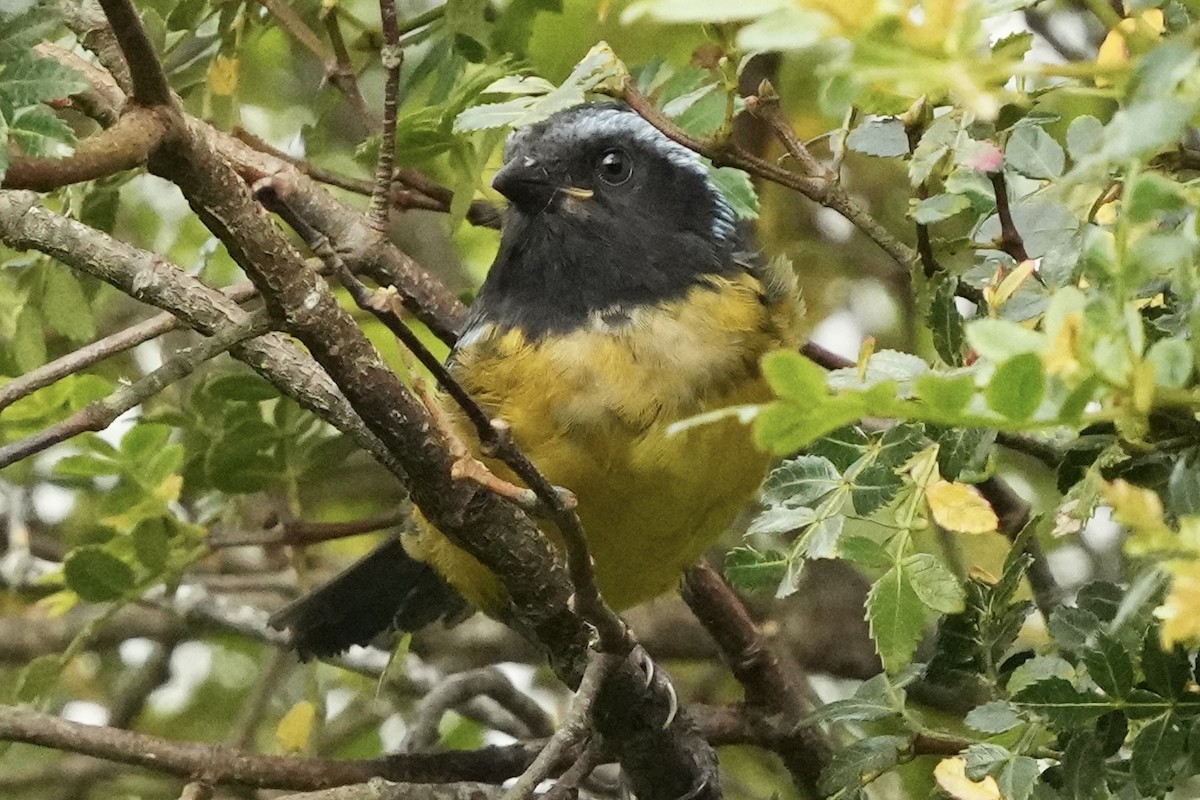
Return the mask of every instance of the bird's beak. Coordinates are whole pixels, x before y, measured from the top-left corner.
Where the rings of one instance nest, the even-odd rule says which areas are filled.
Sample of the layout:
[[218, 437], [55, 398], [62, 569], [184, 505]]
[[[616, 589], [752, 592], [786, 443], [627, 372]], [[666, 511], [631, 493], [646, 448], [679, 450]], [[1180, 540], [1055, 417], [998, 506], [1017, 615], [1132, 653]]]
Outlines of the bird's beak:
[[533, 158], [517, 156], [507, 163], [495, 174], [492, 184], [494, 188], [511, 201], [513, 205], [524, 211], [536, 214], [548, 207], [557, 190], [544, 166]]

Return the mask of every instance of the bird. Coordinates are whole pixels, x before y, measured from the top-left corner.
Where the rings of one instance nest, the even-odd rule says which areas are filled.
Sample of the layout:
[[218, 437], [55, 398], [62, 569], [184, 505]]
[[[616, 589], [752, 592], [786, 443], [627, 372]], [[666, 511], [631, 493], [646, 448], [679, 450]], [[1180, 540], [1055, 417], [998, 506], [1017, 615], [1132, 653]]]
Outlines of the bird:
[[[562, 110], [510, 134], [493, 187], [508, 200], [499, 249], [447, 361], [448, 372], [492, 418], [506, 422], [515, 441], [553, 484], [571, 490], [594, 562], [597, 584], [608, 605], [619, 611], [668, 592], [747, 507], [769, 467], [769, 456], [755, 449], [747, 426], [730, 414], [702, 424], [677, 424], [716, 410], [769, 400], [759, 361], [770, 350], [799, 347], [802, 306], [790, 264], [762, 259], [711, 171], [696, 153], [666, 136], [628, 105], [615, 101], [593, 101]], [[453, 619], [470, 607], [499, 615], [507, 599], [499, 579], [486, 567], [420, 518], [400, 538], [388, 540], [326, 585], [277, 612], [271, 625], [289, 631], [301, 655], [327, 656], [390, 629], [415, 630], [437, 619]], [[478, 451], [478, 440], [461, 409], [445, 409], [455, 431]], [[502, 465], [483, 459], [499, 476], [512, 477]]]

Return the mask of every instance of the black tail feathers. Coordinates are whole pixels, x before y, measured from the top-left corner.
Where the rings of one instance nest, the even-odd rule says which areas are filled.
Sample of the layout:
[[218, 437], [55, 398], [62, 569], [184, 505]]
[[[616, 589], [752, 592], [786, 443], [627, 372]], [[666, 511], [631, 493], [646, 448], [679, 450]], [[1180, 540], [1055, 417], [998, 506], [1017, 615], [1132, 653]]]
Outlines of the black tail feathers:
[[398, 539], [389, 539], [324, 585], [304, 595], [278, 611], [268, 621], [273, 628], [291, 631], [293, 646], [303, 659], [335, 655], [355, 644], [366, 644], [379, 634], [391, 629], [414, 631], [438, 619], [457, 616], [467, 608], [466, 601], [427, 564], [411, 557]]

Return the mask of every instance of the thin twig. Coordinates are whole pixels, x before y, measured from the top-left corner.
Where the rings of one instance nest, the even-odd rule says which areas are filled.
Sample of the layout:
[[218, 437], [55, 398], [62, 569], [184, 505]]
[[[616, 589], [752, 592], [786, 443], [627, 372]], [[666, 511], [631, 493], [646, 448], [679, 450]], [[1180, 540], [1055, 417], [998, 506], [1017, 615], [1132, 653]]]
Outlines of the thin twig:
[[55, 716], [10, 706], [0, 706], [0, 741], [21, 742], [85, 755], [188, 778], [202, 776], [211, 783], [304, 791], [366, 781], [378, 777], [396, 781], [435, 782], [464, 780], [500, 783], [527, 768], [541, 742], [526, 743], [468, 751], [421, 754], [401, 754], [361, 760], [331, 760], [290, 756], [259, 755], [216, 744], [177, 741], [141, 733], [73, 722]]
[[505, 675], [493, 667], [489, 667], [456, 674], [444, 680], [422, 698], [401, 748], [401, 752], [417, 752], [431, 748], [438, 740], [438, 726], [444, 714], [475, 698], [488, 697], [521, 721], [527, 730], [522, 738], [536, 737], [543, 738], [551, 736], [554, 731], [553, 722], [542, 708], [530, 697], [516, 688]]
[[541, 795], [540, 800], [569, 800], [577, 795], [578, 787], [589, 777], [592, 772], [603, 760], [604, 750], [602, 739], [597, 735], [593, 734], [583, 751], [573, 764], [565, 771], [559, 777], [551, 788]]
[[192, 347], [181, 350], [158, 368], [132, 384], [120, 387], [106, 398], [91, 403], [65, 420], [27, 437], [0, 448], [0, 469], [33, 455], [83, 432], [104, 430], [121, 415], [189, 374], [205, 362], [223, 353], [242, 341], [264, 334], [270, 329], [269, 317], [263, 312], [255, 312], [245, 322], [213, 336]]
[[385, 72], [383, 125], [374, 183], [368, 214], [368, 219], [373, 228], [381, 234], [385, 232], [388, 224], [389, 194], [393, 178], [398, 110], [400, 68], [403, 64], [404, 52], [399, 43], [400, 36], [394, 0], [380, 0], [380, 7], [384, 40], [381, 57]]
[[332, 540], [351, 537], [398, 526], [412, 517], [408, 510], [394, 512], [371, 518], [341, 522], [314, 522], [298, 520], [285, 520], [262, 531], [209, 532], [208, 547], [215, 549], [251, 545], [284, 545], [300, 547]]
[[[633, 79], [626, 79], [619, 93], [626, 103], [669, 138], [707, 157], [717, 166], [732, 166], [799, 192], [812, 200], [841, 214], [861, 230], [907, 271], [920, 261], [917, 252], [896, 238], [848, 195], [838, 182], [794, 172], [744, 150], [728, 142], [719, 143], [694, 137], [683, 130], [659, 111], [652, 101], [639, 91]], [[777, 108], [770, 103], [759, 103], [757, 113], [778, 113]]]
[[550, 775], [552, 769], [564, 756], [567, 751], [579, 744], [591, 729], [591, 709], [609, 672], [624, 660], [624, 656], [606, 652], [592, 651], [583, 678], [573, 699], [565, 719], [550, 741], [546, 743], [534, 761], [503, 796], [502, 800], [528, 800], [538, 785]]
[[1006, 182], [1003, 170], [998, 170], [994, 172], [987, 173], [994, 190], [997, 214], [1002, 232], [997, 243], [1001, 249], [1019, 263], [1030, 260], [1022, 238], [1016, 227], [1011, 211]]
[[[67, 376], [79, 372], [96, 363], [119, 354], [173, 330], [187, 326], [172, 313], [162, 313], [80, 348], [20, 376], [0, 387], [0, 411], [18, 400]], [[231, 300], [239, 303], [257, 294], [257, 290], [248, 281], [224, 291]]]
[[720, 575], [707, 564], [701, 563], [691, 568], [685, 575], [683, 596], [685, 600], [716, 642], [735, 677], [743, 686], [747, 708], [759, 718], [781, 716], [772, 723], [794, 734], [776, 743], [776, 749], [801, 792], [809, 796], [818, 796], [818, 784], [821, 772], [830, 760], [832, 749], [822, 732], [800, 723], [821, 704], [802, 675], [789, 675], [780, 659], [759, 629], [741, 601]]
[[359, 117], [368, 128], [374, 128], [376, 123], [357, 84], [357, 76], [341, 31], [339, 5], [322, 5], [321, 14], [334, 54], [334, 63], [332, 67], [326, 65], [330, 79], [342, 92], [354, 108]]

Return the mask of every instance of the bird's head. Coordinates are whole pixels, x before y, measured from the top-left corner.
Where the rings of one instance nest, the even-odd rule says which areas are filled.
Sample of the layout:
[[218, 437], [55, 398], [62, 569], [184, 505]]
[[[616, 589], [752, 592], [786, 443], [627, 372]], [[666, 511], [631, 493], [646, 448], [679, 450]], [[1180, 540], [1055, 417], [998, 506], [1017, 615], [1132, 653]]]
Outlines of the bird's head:
[[493, 186], [510, 200], [512, 213], [529, 218], [543, 216], [565, 220], [602, 237], [605, 232], [622, 235], [644, 228], [664, 235], [689, 233], [713, 239], [715, 244], [729, 241], [735, 234], [735, 215], [697, 154], [670, 139], [626, 105], [612, 102], [585, 104], [562, 111], [537, 124], [515, 131], [507, 144], [503, 166], [494, 177]]
[[504, 163], [492, 183], [510, 202], [497, 258], [476, 302], [471, 323], [518, 327], [531, 337], [569, 330], [601, 320], [628, 320], [632, 309], [680, 298], [709, 275], [736, 273], [744, 248], [733, 210], [697, 155], [665, 136], [630, 108], [617, 102], [588, 103], [559, 112], [541, 122], [514, 132], [507, 144]]

